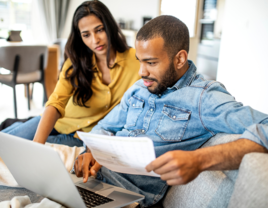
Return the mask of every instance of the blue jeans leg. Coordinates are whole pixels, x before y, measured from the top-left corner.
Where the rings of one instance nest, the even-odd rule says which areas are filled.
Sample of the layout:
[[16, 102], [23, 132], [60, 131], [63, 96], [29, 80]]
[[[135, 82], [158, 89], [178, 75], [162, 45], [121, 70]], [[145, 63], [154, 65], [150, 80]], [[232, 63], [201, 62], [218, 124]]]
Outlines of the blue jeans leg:
[[21, 123], [17, 124], [17, 122], [10, 126], [10, 128], [5, 129], [2, 132], [6, 133], [23, 138], [30, 140], [33, 140], [35, 134], [40, 120], [41, 118], [41, 116], [37, 116], [23, 123]]
[[19, 122], [16, 122], [6, 128], [1, 131], [1, 132], [6, 133], [7, 133], [12, 130], [24, 122], [17, 121]]
[[83, 145], [83, 141], [79, 139], [74, 137], [74, 133], [70, 133], [72, 134], [65, 134], [51, 135], [48, 137], [47, 142], [51, 143], [67, 145], [71, 147], [77, 146], [78, 147], [84, 146]]
[[[23, 123], [21, 122], [17, 122], [8, 127], [2, 131], [2, 132], [16, 136], [30, 140], [33, 140], [35, 134], [39, 123], [40, 122], [41, 116], [37, 116]], [[68, 134], [62, 134], [58, 133], [54, 128], [47, 140], [47, 142], [51, 143], [62, 144], [67, 145], [72, 147], [75, 146], [79, 146], [77, 147], [83, 146], [83, 142], [80, 140], [76, 138], [74, 138], [74, 133]]]

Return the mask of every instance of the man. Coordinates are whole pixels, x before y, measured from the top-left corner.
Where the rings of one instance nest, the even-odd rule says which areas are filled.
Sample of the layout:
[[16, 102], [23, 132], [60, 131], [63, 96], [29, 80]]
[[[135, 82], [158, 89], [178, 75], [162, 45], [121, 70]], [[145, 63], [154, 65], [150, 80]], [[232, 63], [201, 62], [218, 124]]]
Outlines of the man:
[[[116, 173], [100, 166], [89, 152], [79, 156], [75, 164], [76, 175], [84, 178], [85, 182], [90, 175], [96, 175], [97, 179], [138, 192], [145, 195], [145, 199], [140, 203], [141, 207], [148, 207], [159, 201], [164, 195], [169, 185], [185, 184], [197, 177], [200, 172], [207, 170], [224, 170], [237, 169], [244, 155], [250, 152], [267, 152], [268, 144], [268, 116], [249, 107], [244, 107], [233, 98], [219, 82], [205, 80], [201, 75], [196, 74], [196, 67], [192, 62], [187, 60], [189, 48], [189, 35], [188, 30], [184, 23], [172, 16], [160, 16], [146, 23], [137, 34], [136, 45], [136, 55], [141, 64], [139, 73], [142, 79], [135, 83], [124, 95], [120, 104], [116, 107], [102, 120], [94, 128], [91, 132], [120, 136], [129, 136], [133, 137], [146, 136], [153, 140], [157, 159], [146, 166], [147, 171], [154, 171], [162, 176], [160, 178]], [[197, 149], [210, 138], [219, 132], [242, 134], [241, 139], [229, 143], [207, 148]]]

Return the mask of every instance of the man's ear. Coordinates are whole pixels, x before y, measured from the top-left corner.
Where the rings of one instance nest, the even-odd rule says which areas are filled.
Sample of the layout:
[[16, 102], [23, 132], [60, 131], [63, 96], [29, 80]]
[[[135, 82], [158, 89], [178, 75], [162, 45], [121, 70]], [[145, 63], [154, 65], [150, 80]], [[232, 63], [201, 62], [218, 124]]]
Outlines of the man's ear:
[[175, 68], [180, 69], [184, 66], [188, 59], [188, 54], [185, 50], [181, 50], [175, 55], [174, 60], [174, 62]]

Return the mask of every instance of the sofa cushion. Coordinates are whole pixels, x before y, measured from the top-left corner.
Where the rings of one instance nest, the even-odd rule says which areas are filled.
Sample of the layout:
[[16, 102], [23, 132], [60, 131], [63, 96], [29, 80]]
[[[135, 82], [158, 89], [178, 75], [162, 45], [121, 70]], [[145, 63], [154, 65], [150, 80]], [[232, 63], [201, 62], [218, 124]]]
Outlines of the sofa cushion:
[[[209, 208], [207, 207], [216, 208], [227, 207], [231, 196], [233, 192], [234, 185], [237, 175], [238, 170], [234, 170], [230, 171], [207, 171], [203, 172], [195, 179], [191, 182], [185, 185], [172, 186], [169, 190], [163, 202], [164, 207], [171, 208], [175, 207], [192, 208]], [[218, 134], [207, 141], [201, 148], [230, 142], [239, 139], [240, 135], [236, 134], [224, 134], [220, 133], [222, 134]]]
[[262, 153], [249, 153], [244, 156], [240, 166], [238, 176], [235, 185], [234, 189], [228, 208], [245, 208], [243, 207], [252, 208], [268, 208], [268, 154]]

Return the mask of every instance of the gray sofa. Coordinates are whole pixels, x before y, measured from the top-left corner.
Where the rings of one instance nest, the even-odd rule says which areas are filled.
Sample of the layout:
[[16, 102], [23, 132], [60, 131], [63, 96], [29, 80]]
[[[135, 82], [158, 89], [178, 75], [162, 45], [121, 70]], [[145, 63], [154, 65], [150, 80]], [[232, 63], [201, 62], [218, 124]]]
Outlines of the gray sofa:
[[[194, 180], [186, 185], [172, 186], [167, 193], [167, 194], [163, 201], [163, 207], [168, 208], [178, 207], [187, 208], [221, 208], [225, 207], [232, 208], [268, 208], [268, 154], [258, 153], [251, 153], [246, 155], [245, 155], [239, 168], [239, 170], [225, 171], [207, 171], [202, 173]], [[201, 148], [229, 142], [236, 140], [241, 136], [239, 135], [218, 134], [205, 143]]]

